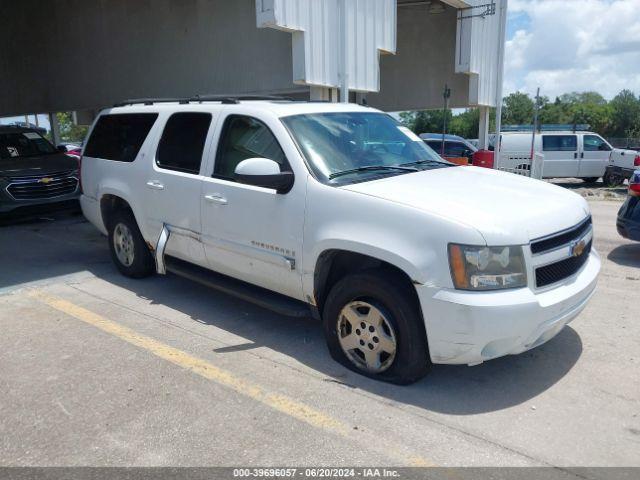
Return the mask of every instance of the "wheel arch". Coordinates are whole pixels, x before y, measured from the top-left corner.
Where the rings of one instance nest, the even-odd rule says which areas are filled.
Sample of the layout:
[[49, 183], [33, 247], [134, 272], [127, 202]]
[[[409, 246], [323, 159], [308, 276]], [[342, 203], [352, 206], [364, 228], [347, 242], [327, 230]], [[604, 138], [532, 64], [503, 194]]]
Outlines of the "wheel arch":
[[119, 191], [109, 190], [105, 190], [100, 193], [99, 200], [100, 219], [106, 231], [109, 231], [109, 218], [117, 211], [125, 210], [131, 212], [134, 217], [139, 228], [144, 237], [143, 226], [140, 220], [141, 218], [134, 207], [132, 202], [124, 195]]
[[316, 307], [321, 316], [327, 295], [333, 286], [341, 279], [350, 274], [371, 270], [380, 270], [395, 276], [410, 289], [419, 305], [416, 290], [412, 287], [414, 283], [420, 283], [412, 270], [398, 264], [398, 263], [378, 255], [372, 255], [355, 250], [340, 248], [329, 248], [321, 252], [316, 259], [313, 278], [313, 293]]

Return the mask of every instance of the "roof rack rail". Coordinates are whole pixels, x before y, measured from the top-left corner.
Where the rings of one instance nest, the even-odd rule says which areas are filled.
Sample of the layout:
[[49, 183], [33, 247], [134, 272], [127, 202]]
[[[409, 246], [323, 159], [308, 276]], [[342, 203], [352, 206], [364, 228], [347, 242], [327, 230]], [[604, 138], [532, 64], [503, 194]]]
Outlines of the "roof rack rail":
[[206, 94], [202, 95], [198, 94], [190, 97], [160, 98], [142, 98], [130, 99], [114, 104], [114, 107], [119, 107], [138, 104], [151, 105], [158, 103], [171, 103], [188, 104], [192, 102], [200, 103], [205, 102], [220, 102], [224, 104], [237, 104], [241, 101], [256, 101], [260, 100], [283, 101], [295, 101], [289, 97], [266, 95], [212, 95]]
[[[590, 131], [590, 124], [544, 124], [542, 125], [538, 125], [537, 131], [541, 132], [558, 131], [571, 131], [575, 132], [584, 131]], [[501, 127], [501, 132], [533, 132], [533, 125], [505, 125]]]

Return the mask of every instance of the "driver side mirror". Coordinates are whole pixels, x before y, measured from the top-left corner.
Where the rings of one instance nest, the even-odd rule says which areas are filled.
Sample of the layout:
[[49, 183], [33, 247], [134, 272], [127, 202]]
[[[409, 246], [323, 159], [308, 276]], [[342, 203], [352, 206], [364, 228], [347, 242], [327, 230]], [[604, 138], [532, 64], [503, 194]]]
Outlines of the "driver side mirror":
[[62, 145], [58, 145], [56, 148], [58, 152], [65, 153], [67, 152], [67, 150], [66, 146]]
[[242, 161], [235, 167], [235, 175], [237, 180], [241, 183], [266, 188], [275, 189], [277, 193], [282, 194], [289, 192], [294, 184], [294, 177], [293, 172], [281, 172], [279, 164], [272, 160], [264, 158], [251, 158]]

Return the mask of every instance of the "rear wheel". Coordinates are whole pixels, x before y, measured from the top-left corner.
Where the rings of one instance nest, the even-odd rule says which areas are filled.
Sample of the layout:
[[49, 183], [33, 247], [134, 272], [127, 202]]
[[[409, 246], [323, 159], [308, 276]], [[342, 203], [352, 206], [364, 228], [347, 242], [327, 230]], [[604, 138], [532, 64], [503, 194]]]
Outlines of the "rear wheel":
[[624, 177], [617, 173], [609, 172], [604, 174], [603, 181], [606, 186], [612, 188], [617, 187], [623, 185], [624, 181]]
[[337, 282], [328, 294], [323, 314], [323, 323], [327, 344], [333, 358], [351, 370], [372, 378], [398, 384], [411, 384], [427, 374], [431, 365], [423, 320], [415, 297], [401, 279], [392, 272], [376, 271], [350, 275]]
[[598, 177], [587, 177], [582, 180], [586, 183], [595, 183], [600, 178]]
[[155, 272], [155, 262], [139, 230], [133, 214], [127, 211], [116, 211], [109, 223], [109, 245], [112, 258], [117, 268], [123, 275], [134, 278], [141, 278], [149, 276]]

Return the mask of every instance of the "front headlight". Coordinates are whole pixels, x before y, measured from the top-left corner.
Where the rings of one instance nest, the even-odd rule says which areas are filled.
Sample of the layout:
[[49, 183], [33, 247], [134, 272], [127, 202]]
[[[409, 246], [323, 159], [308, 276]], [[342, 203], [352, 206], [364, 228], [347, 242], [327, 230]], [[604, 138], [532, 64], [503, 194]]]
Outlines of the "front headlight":
[[525, 264], [521, 246], [489, 247], [449, 244], [449, 259], [452, 278], [456, 289], [467, 290], [494, 290], [526, 287], [527, 283]]

